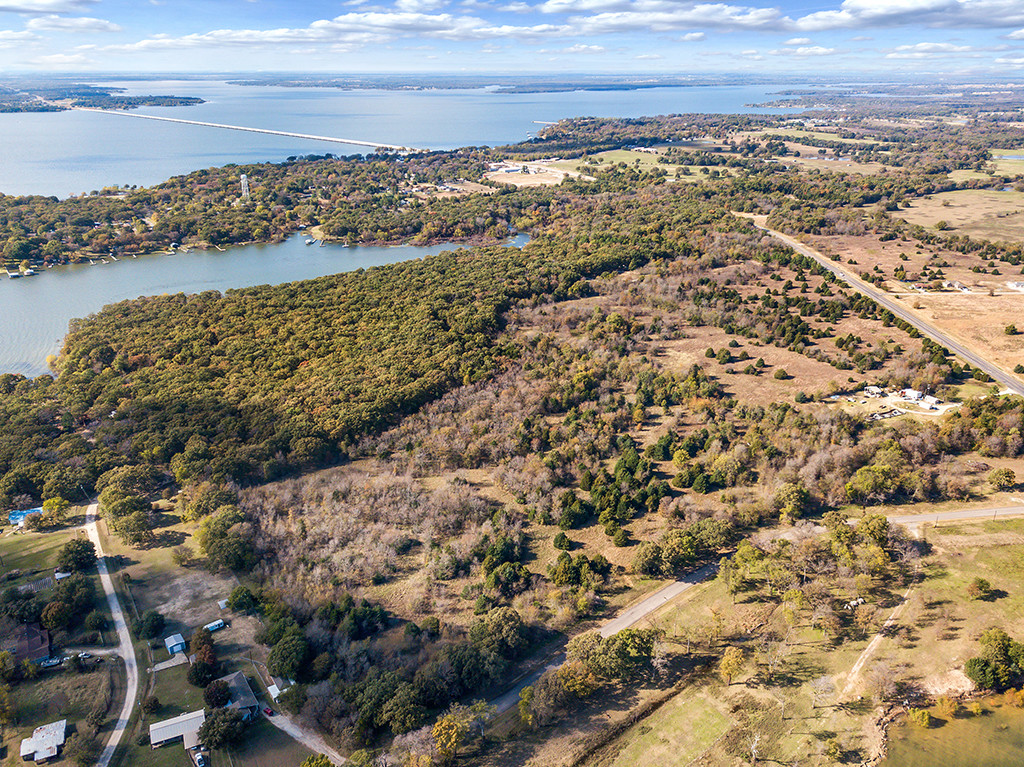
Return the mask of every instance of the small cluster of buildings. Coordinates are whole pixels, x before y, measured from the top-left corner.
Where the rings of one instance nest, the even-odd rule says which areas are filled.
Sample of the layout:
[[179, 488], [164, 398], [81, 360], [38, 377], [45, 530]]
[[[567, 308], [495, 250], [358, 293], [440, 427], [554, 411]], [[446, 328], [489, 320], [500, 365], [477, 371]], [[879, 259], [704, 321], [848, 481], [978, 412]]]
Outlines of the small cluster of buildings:
[[[206, 720], [205, 710], [201, 709], [193, 712], [187, 712], [173, 718], [159, 722], [150, 725], [150, 742], [153, 749], [181, 740], [186, 751], [194, 751], [202, 747], [199, 736], [199, 730]], [[242, 715], [243, 720], [250, 720], [259, 715], [260, 705], [243, 672], [236, 672], [219, 679], [227, 684], [229, 692], [229, 701], [225, 708], [238, 710]]]

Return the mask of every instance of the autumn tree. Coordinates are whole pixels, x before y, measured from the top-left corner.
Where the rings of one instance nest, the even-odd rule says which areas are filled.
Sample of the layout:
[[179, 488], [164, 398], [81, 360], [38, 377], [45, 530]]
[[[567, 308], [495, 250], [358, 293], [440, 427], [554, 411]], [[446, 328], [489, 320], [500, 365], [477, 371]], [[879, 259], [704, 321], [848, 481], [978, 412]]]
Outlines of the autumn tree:
[[741, 670], [744, 662], [742, 650], [734, 645], [726, 648], [719, 662], [718, 669], [720, 675], [727, 684], [731, 684], [733, 679]]

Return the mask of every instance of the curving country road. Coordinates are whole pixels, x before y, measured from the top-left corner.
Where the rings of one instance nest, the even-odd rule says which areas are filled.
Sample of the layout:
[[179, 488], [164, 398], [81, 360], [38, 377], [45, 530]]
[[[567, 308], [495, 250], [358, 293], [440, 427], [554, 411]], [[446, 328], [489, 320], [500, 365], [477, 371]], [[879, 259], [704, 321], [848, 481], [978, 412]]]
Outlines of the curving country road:
[[125, 733], [136, 699], [139, 678], [138, 668], [133, 646], [123, 611], [118, 600], [105, 560], [96, 521], [97, 504], [92, 504], [87, 507], [86, 521], [83, 528], [95, 546], [98, 559], [97, 565], [101, 581], [113, 619], [119, 642], [118, 652], [125, 661], [127, 677], [125, 698], [119, 717], [107, 743], [95, 767], [108, 767], [116, 749]]
[[756, 227], [803, 255], [813, 259], [827, 270], [859, 292], [869, 297], [914, 327], [923, 334], [942, 345], [974, 367], [981, 370], [1014, 393], [1024, 395], [1024, 383], [929, 323], [907, 308], [898, 300], [873, 286], [816, 250], [785, 234], [769, 228], [761, 223], [765, 217], [742, 216], [751, 220]]

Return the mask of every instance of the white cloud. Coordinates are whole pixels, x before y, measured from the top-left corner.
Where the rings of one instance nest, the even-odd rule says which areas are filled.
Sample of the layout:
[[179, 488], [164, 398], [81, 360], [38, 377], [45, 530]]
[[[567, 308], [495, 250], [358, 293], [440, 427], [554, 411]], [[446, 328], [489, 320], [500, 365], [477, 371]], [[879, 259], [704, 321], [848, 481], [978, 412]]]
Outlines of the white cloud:
[[923, 42], [919, 43], [899, 46], [894, 49], [897, 52], [903, 52], [907, 51], [914, 52], [943, 53], [960, 52], [966, 52], [972, 50], [971, 46], [963, 46], [947, 43]]
[[783, 44], [786, 46], [795, 46], [810, 45], [812, 41], [808, 38], [804, 37], [799, 37], [786, 40]]
[[1019, 57], [1005, 57], [996, 59], [994, 63], [1018, 67], [1024, 67], [1024, 56]]
[[366, 11], [347, 13], [330, 20], [318, 20], [304, 28], [282, 28], [269, 30], [247, 29], [224, 29], [175, 37], [161, 33], [133, 43], [104, 46], [96, 50], [113, 53], [202, 48], [244, 47], [261, 47], [274, 45], [319, 44], [324, 45], [381, 43], [404, 37], [456, 40], [484, 40], [502, 38], [522, 40], [537, 40], [578, 37], [580, 31], [574, 26], [543, 24], [530, 26], [492, 25], [480, 18], [447, 14]]
[[1024, 40], [1024, 28], [1016, 31], [1009, 33], [1006, 37], [1013, 40]]
[[78, 11], [96, 3], [100, 0], [13, 0], [0, 0], [0, 12], [6, 12], [30, 14], [69, 13]]
[[598, 54], [606, 52], [606, 48], [598, 45], [580, 44], [576, 44], [562, 49], [553, 50], [547, 49], [540, 49], [537, 53], [550, 54]]
[[[683, 28], [702, 27], [737, 29], [748, 29], [771, 28], [779, 23], [780, 15], [776, 9], [765, 9], [719, 4], [699, 4], [667, 11], [654, 10], [648, 11], [622, 11], [598, 13], [592, 16], [578, 16], [571, 19], [572, 24], [586, 34], [606, 34], [624, 31], [643, 30], [658, 32], [671, 31]], [[562, 3], [568, 0], [547, 0]]]
[[659, 54], [640, 54], [633, 57], [638, 60], [658, 60], [664, 58]]
[[9, 48], [35, 39], [35, 35], [27, 31], [20, 31], [0, 30], [0, 48]]
[[833, 55], [837, 49], [818, 46], [800, 46], [802, 47], [777, 49], [769, 51], [770, 55], [781, 56], [789, 56], [801, 58]]
[[806, 31], [813, 31], [842, 28], [881, 27], [890, 27], [914, 24], [935, 27], [1003, 27], [1024, 22], [1024, 4], [1018, 0], [843, 0], [839, 10], [821, 11], [798, 18], [794, 23], [795, 28]]
[[684, 42], [691, 42], [702, 41], [706, 39], [706, 34], [702, 32], [692, 32], [683, 35], [680, 40]]
[[30, 19], [26, 24], [26, 28], [32, 30], [87, 32], [114, 32], [121, 31], [121, 27], [111, 22], [102, 19], [87, 17], [65, 17], [54, 15], [47, 15]]
[[395, 5], [399, 10], [407, 12], [419, 12], [437, 9], [445, 4], [445, 0], [396, 0]]
[[40, 68], [55, 69], [72, 69], [93, 66], [95, 63], [86, 56], [82, 54], [68, 54], [61, 53], [57, 54], [45, 55], [30, 60], [29, 63]]
[[885, 58], [894, 59], [923, 59], [944, 57], [954, 54], [970, 53], [974, 50], [971, 46], [963, 46], [950, 43], [923, 42], [898, 46], [887, 54]]

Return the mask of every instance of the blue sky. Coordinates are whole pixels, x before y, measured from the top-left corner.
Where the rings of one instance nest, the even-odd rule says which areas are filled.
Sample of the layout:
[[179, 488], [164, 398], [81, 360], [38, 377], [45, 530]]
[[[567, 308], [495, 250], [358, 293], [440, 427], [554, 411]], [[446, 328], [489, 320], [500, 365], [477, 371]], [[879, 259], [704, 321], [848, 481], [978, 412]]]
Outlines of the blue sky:
[[653, 72], [677, 74], [717, 72], [788, 73], [902, 73], [1024, 76], [1024, 0], [779, 0], [775, 2], [685, 2], [678, 0], [369, 0], [290, 2], [285, 0], [0, 0], [0, 69], [7, 71], [262, 71], [387, 72]]

